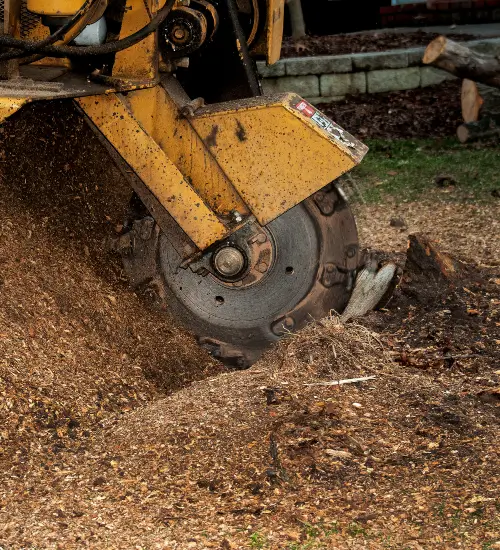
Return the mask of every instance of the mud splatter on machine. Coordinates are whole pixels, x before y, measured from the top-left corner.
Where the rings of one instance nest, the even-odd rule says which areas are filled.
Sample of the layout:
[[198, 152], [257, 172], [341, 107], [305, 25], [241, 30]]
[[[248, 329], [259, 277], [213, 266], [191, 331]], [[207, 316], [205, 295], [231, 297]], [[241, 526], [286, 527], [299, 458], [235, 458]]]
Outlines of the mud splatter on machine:
[[236, 366], [250, 365], [271, 342], [332, 310], [341, 311], [349, 300], [359, 260], [356, 225], [335, 179], [360, 162], [367, 148], [297, 95], [291, 93], [263, 97], [253, 62], [260, 57], [273, 64], [280, 56], [285, 0], [4, 0], [0, 15], [4, 30], [0, 38], [0, 122], [30, 102], [72, 98], [134, 190], [124, 228], [116, 243], [133, 286], [154, 288], [158, 296], [216, 357]]

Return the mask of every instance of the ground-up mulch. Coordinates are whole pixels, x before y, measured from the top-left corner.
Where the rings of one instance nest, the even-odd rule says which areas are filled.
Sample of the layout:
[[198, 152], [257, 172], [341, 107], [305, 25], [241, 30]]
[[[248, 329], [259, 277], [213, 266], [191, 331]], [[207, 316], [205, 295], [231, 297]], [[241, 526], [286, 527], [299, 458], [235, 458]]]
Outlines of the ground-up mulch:
[[460, 101], [460, 80], [445, 82], [439, 85], [411, 90], [374, 94], [350, 96], [344, 100], [318, 106], [326, 115], [360, 139], [373, 138], [389, 139], [406, 138], [423, 138], [455, 136], [458, 126], [463, 123]]
[[[285, 39], [282, 48], [282, 57], [306, 57], [320, 55], [335, 55], [382, 51], [426, 46], [434, 39], [440, 35], [418, 30], [404, 33], [382, 32], [375, 33], [343, 34], [324, 36], [309, 36], [296, 40], [289, 38]], [[452, 41], [465, 41], [477, 38], [471, 34], [446, 34]]]
[[[16, 139], [14, 121], [3, 126], [0, 191], [0, 547], [7, 549], [148, 549], [260, 548], [300, 550], [317, 548], [482, 549], [500, 547], [499, 499], [500, 463], [498, 454], [500, 369], [498, 360], [500, 291], [498, 208], [434, 202], [359, 206], [362, 241], [402, 264], [408, 231], [434, 232], [446, 249], [466, 259], [459, 276], [423, 303], [408, 272], [387, 309], [371, 314], [359, 324], [341, 325], [335, 318], [319, 321], [283, 343], [247, 372], [227, 372], [207, 356], [164, 312], [157, 312], [127, 286], [118, 259], [106, 252], [105, 238], [117, 231], [129, 193], [90, 133], [67, 104], [62, 103], [52, 116], [42, 104], [16, 121], [25, 131]], [[367, 382], [338, 386], [321, 385], [340, 379], [375, 375]], [[391, 216], [404, 217], [405, 226], [391, 227]], [[31, 116], [39, 117], [36, 125], [24, 123]]]

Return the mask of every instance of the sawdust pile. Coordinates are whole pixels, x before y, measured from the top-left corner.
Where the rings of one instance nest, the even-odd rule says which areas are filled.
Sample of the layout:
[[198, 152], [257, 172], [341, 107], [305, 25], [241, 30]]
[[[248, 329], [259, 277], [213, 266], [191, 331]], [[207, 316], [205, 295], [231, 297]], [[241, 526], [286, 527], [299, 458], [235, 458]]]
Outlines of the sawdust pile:
[[[57, 435], [68, 434], [75, 437], [100, 420], [108, 413], [123, 413], [149, 400], [181, 387], [189, 380], [220, 370], [199, 349], [193, 341], [176, 328], [164, 317], [152, 311], [146, 312], [144, 303], [120, 281], [111, 282], [100, 279], [89, 265], [84, 251], [48, 239], [39, 225], [28, 215], [19, 211], [15, 217], [10, 209], [8, 218], [2, 208], [2, 227], [0, 231], [1, 278], [0, 339], [0, 420], [3, 426], [1, 456], [6, 455], [5, 460], [13, 460], [8, 445], [45, 434], [58, 446]], [[24, 451], [29, 455], [29, 443]]]
[[[426, 373], [393, 363], [376, 335], [362, 326], [341, 326], [335, 318], [313, 325], [282, 344], [250, 370], [224, 374], [192, 385], [109, 423], [75, 454], [62, 456], [46, 470], [33, 467], [28, 475], [29, 497], [11, 495], [0, 514], [0, 522], [6, 521], [3, 540], [21, 546], [44, 540], [49, 548], [255, 548], [254, 540], [260, 540], [265, 548], [292, 548], [294, 544], [317, 544], [317, 548], [367, 548], [384, 548], [389, 539], [394, 548], [479, 548], [482, 540], [492, 540], [498, 533], [498, 407], [478, 400], [471, 382], [446, 377], [446, 373]], [[324, 382], [370, 374], [377, 378], [358, 384], [330, 386]]]
[[[0, 488], [0, 546], [9, 550], [25, 548], [106, 549], [268, 548], [272, 549], [353, 548], [493, 549], [500, 539], [498, 487], [500, 483], [498, 369], [498, 261], [492, 262], [495, 251], [477, 255], [491, 266], [449, 295], [422, 306], [407, 296], [396, 296], [388, 311], [374, 314], [362, 325], [341, 326], [335, 319], [321, 321], [285, 341], [249, 371], [230, 373], [221, 369], [163, 314], [154, 311], [128, 288], [117, 259], [104, 252], [103, 240], [119, 225], [128, 194], [115, 170], [103, 168], [108, 161], [73, 112], [62, 104], [59, 113], [50, 115], [37, 105], [39, 124], [28, 123], [25, 141], [12, 133], [10, 123], [3, 127], [6, 155], [0, 156]], [[386, 221], [380, 221], [380, 235], [389, 233], [383, 248], [401, 253], [401, 229], [386, 231]], [[443, 240], [460, 231], [459, 214], [443, 209], [443, 217], [451, 221]], [[422, 229], [433, 229], [436, 207], [417, 220]], [[334, 386], [325, 383], [375, 375], [363, 383]], [[24, 152], [15, 166], [7, 157], [20, 146]], [[389, 332], [376, 335], [372, 326], [387, 327]], [[478, 238], [487, 238], [487, 223], [483, 223]], [[364, 228], [374, 228], [372, 211]], [[405, 216], [411, 217], [411, 205], [405, 205]]]
[[[429, 234], [435, 239], [451, 254], [465, 261], [482, 266], [498, 266], [500, 262], [500, 201], [490, 203], [444, 202], [435, 203], [434, 197], [416, 202], [400, 202], [388, 199], [384, 204], [357, 206], [356, 216], [360, 230], [360, 238], [365, 245], [375, 250], [382, 250], [388, 253], [398, 254], [403, 261], [409, 233], [420, 232]], [[393, 218], [402, 221], [402, 226], [391, 226]]]
[[[191, 381], [220, 372], [222, 368], [202, 352], [191, 337], [182, 331], [162, 312], [155, 312], [130, 289], [117, 258], [105, 252], [104, 240], [121, 221], [130, 192], [113, 169], [102, 170], [108, 161], [88, 130], [75, 115], [70, 105], [49, 115], [42, 104], [27, 112], [26, 132], [15, 132], [9, 122], [0, 128], [2, 149], [0, 155], [0, 467], [2, 474], [0, 501], [2, 506], [16, 495], [30, 490], [30, 471], [52, 467], [60, 454], [75, 452], [108, 420], [183, 387]], [[63, 131], [66, 125], [74, 130], [69, 135]]]

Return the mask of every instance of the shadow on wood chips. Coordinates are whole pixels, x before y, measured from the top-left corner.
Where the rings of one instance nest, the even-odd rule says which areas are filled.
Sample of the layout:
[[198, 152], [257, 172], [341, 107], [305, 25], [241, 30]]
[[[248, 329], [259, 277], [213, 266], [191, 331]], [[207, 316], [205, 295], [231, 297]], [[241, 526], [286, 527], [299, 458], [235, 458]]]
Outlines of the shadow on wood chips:
[[[416, 271], [408, 272], [387, 310], [372, 313], [362, 323], [344, 326], [328, 318], [287, 339], [249, 371], [225, 373], [161, 312], [152, 310], [128, 288], [117, 259], [103, 252], [103, 240], [119, 223], [129, 193], [94, 138], [67, 102], [61, 102], [53, 114], [46, 105], [34, 106], [3, 126], [0, 192], [0, 471], [0, 545], [5, 548], [177, 548], [376, 548], [493, 548], [499, 537], [498, 385], [499, 269], [462, 266], [455, 280], [434, 286], [432, 295]], [[331, 381], [375, 375], [364, 383], [331, 386]]]
[[2, 142], [0, 157], [0, 368], [2, 445], [0, 459], [7, 470], [17, 464], [21, 473], [32, 458], [32, 445], [38, 440], [46, 445], [47, 458], [69, 446], [82, 444], [92, 428], [149, 400], [179, 389], [194, 380], [220, 372], [221, 368], [196, 345], [193, 338], [178, 328], [165, 312], [155, 311], [131, 290], [123, 274], [119, 258], [105, 252], [105, 240], [121, 222], [130, 193], [95, 137], [69, 102], [56, 102], [54, 106], [44, 103], [32, 105], [0, 127]]

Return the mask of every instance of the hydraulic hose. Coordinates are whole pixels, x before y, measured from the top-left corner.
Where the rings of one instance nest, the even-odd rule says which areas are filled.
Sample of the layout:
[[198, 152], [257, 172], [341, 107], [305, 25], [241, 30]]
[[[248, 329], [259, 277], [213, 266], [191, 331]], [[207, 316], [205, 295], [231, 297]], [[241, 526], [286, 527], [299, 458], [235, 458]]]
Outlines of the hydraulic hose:
[[37, 51], [41, 48], [54, 44], [60, 37], [64, 37], [69, 32], [85, 18], [98, 3], [101, 0], [86, 0], [86, 1], [74, 16], [66, 23], [45, 39], [33, 43], [33, 47], [23, 50], [23, 53], [13, 52], [0, 53], [0, 60], [5, 60], [23, 57]]
[[25, 52], [41, 54], [53, 57], [84, 57], [111, 54], [128, 48], [136, 44], [144, 39], [150, 34], [156, 31], [160, 25], [164, 22], [175, 4], [176, 0], [166, 0], [165, 4], [156, 14], [147, 25], [133, 34], [125, 38], [100, 45], [81, 47], [76, 46], [52, 45], [37, 47], [37, 42], [22, 40], [7, 36], [0, 36], [0, 46], [19, 49]]
[[238, 9], [234, 0], [225, 0], [226, 5], [233, 30], [238, 49], [241, 56], [242, 63], [251, 92], [253, 96], [258, 96], [262, 95], [259, 82], [256, 73], [253, 60], [250, 54], [246, 38], [238, 18]]

